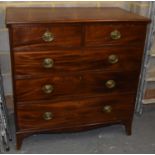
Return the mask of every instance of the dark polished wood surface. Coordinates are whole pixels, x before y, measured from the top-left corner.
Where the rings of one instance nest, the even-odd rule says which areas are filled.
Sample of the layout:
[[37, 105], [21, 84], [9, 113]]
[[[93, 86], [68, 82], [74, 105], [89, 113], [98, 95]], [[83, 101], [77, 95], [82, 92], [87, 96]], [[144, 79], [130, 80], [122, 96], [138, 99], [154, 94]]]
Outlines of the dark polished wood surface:
[[[105, 24], [100, 23], [97, 23], [93, 24], [87, 24], [86, 27], [86, 37], [85, 42], [86, 46], [98, 46], [111, 45], [115, 45], [136, 44], [136, 45], [140, 43], [144, 43], [145, 33], [146, 25], [136, 24], [118, 24], [120, 23], [114, 24], [107, 23]], [[113, 40], [110, 36], [110, 33], [115, 30], [118, 30], [121, 34], [121, 38], [117, 40]]]
[[[29, 24], [31, 25], [24, 26], [26, 25], [17, 25], [13, 27], [13, 45], [14, 47], [29, 46], [29, 48], [34, 45], [35, 46], [39, 45], [44, 47], [48, 46], [55, 47], [77, 47], [81, 45], [81, 36], [82, 28], [80, 24], [68, 24], [70, 25], [62, 24], [43, 25], [34, 25], [36, 26]], [[42, 38], [43, 35], [47, 30], [53, 33], [54, 38], [52, 42], [45, 42]]]
[[[150, 20], [144, 17], [136, 15], [118, 8], [7, 8], [6, 23], [9, 29], [11, 52], [12, 73], [14, 101], [16, 125], [16, 135], [17, 149], [19, 149], [24, 138], [35, 133], [62, 132], [79, 131], [93, 128], [110, 124], [120, 123], [124, 125], [128, 135], [131, 135], [132, 121], [134, 111], [134, 107], [143, 52], [146, 33], [146, 26]], [[106, 83], [110, 80], [114, 80], [108, 84]], [[45, 59], [51, 60], [45, 63], [45, 60]], [[46, 63], [50, 62], [49, 68]], [[50, 87], [52, 91], [48, 93]], [[114, 88], [107, 88], [112, 86]]]
[[[143, 44], [141, 47], [119, 47], [121, 46], [116, 47], [88, 48], [79, 49], [57, 50], [47, 51], [33, 52], [22, 52], [22, 51], [14, 53], [15, 65], [15, 75], [16, 79], [24, 78], [39, 77], [50, 76], [50, 77], [54, 74], [67, 73], [67, 74], [75, 72], [82, 72], [94, 70], [107, 71], [130, 71], [139, 70], [143, 48]], [[54, 62], [53, 66], [50, 68], [45, 68], [43, 64], [44, 60], [44, 59], [49, 58], [53, 60]], [[113, 54], [117, 55], [118, 59], [118, 62], [114, 64], [110, 63], [108, 57]], [[131, 62], [129, 63], [126, 62]]]
[[87, 7], [82, 8], [78, 7], [68, 8], [41, 8], [35, 8], [31, 7], [31, 8], [24, 7], [20, 8], [16, 7], [11, 7], [6, 9], [6, 15], [7, 21], [6, 19], [7, 24], [27, 23], [51, 23], [62, 22], [66, 23], [75, 22], [122, 22], [126, 21], [137, 22], [137, 21], [142, 22], [146, 22], [151, 21], [144, 17], [140, 16], [126, 11], [122, 9], [115, 7], [105, 7], [101, 8], [91, 7], [85, 8]]
[[[121, 95], [114, 95], [113, 99], [109, 96], [106, 96], [94, 98], [78, 99], [74, 100], [62, 101], [52, 103], [48, 102], [38, 103], [32, 104], [28, 106], [26, 105], [18, 106], [18, 111], [17, 113], [19, 125], [19, 130], [22, 129], [28, 129], [26, 130], [35, 129], [42, 129], [42, 130], [51, 128], [56, 128], [61, 127], [59, 128], [72, 127], [79, 126], [87, 124], [100, 124], [113, 121], [124, 121], [130, 118], [131, 114], [131, 110], [129, 109], [133, 109], [134, 104], [135, 94], [123, 94]], [[53, 118], [50, 120], [45, 120], [43, 116], [45, 112], [50, 112], [53, 114]], [[111, 106], [111, 112], [109, 113], [103, 110], [105, 106]]]
[[[38, 100], [51, 100], [63, 97], [70, 99], [72, 95], [73, 96], [93, 96], [97, 95], [108, 94], [110, 93], [112, 95], [119, 92], [119, 93], [128, 92], [135, 92], [135, 88], [137, 87], [138, 72], [137, 71], [133, 71], [131, 72], [111, 72], [106, 73], [102, 72], [88, 72], [84, 73], [68, 74], [63, 74], [59, 76], [52, 76], [41, 78], [30, 79], [20, 80], [16, 80], [16, 98], [18, 102], [22, 101], [22, 102]], [[49, 84], [47, 85], [51, 84], [54, 88], [53, 92], [47, 94], [42, 90], [43, 86]], [[105, 83], [109, 80], [114, 80], [116, 84], [117, 85], [113, 88], [107, 88]]]

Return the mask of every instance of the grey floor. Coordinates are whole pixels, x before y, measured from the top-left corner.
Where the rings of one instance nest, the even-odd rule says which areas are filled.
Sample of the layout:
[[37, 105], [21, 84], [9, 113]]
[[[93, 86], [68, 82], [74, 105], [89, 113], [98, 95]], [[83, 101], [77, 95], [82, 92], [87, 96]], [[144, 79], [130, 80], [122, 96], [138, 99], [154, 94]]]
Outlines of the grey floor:
[[133, 132], [131, 136], [126, 136], [124, 131], [124, 127], [120, 125], [115, 125], [101, 128], [84, 132], [73, 133], [65, 134], [46, 134], [34, 135], [24, 140], [22, 147], [20, 151], [15, 151], [15, 142], [14, 138], [10, 145], [11, 147], [10, 151], [6, 153], [34, 153], [38, 154], [43, 153], [48, 154], [46, 153], [56, 154], [60, 153], [69, 154], [75, 154], [79, 153], [79, 154], [83, 153], [84, 154], [105, 153], [109, 154], [110, 153], [121, 153], [119, 154], [126, 153], [155, 153], [155, 105], [151, 106], [145, 106], [143, 114], [141, 117], [137, 116], [134, 117], [133, 126]]

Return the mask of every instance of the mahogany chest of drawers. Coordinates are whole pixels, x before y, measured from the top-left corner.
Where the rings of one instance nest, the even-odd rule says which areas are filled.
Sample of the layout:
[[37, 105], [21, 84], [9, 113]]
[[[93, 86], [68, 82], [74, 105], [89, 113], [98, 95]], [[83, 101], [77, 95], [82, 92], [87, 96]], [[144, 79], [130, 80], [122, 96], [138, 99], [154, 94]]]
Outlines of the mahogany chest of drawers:
[[119, 8], [7, 8], [6, 23], [9, 30], [11, 51], [12, 71], [13, 87], [16, 127], [16, 135], [17, 149], [19, 149], [24, 138], [35, 133], [60, 132], [64, 132], [85, 130], [110, 124], [119, 123], [124, 125], [128, 135], [130, 135], [136, 94], [146, 33], [146, 29], [149, 19], [130, 13]]

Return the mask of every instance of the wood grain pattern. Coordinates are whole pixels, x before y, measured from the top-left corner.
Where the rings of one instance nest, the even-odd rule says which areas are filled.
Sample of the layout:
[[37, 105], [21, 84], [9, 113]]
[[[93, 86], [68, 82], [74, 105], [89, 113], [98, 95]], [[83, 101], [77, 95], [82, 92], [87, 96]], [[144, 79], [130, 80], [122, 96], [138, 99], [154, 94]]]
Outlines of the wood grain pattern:
[[11, 7], [6, 9], [6, 23], [9, 24], [17, 24], [25, 23], [23, 24], [30, 23], [64, 23], [83, 22], [111, 22], [115, 24], [117, 22], [138, 22], [147, 23], [151, 21], [148, 18], [129, 12], [120, 8], [114, 7], [103, 7], [99, 8], [93, 7], [76, 7], [70, 8], [64, 7], [66, 8], [61, 7], [61, 8], [56, 7], [56, 8], [31, 7], [30, 8], [26, 7], [21, 7], [23, 8], [17, 7]]
[[[88, 46], [96, 46], [113, 45], [118, 45], [133, 44], [137, 46], [139, 44], [144, 44], [145, 39], [145, 35], [147, 35], [143, 32], [146, 32], [146, 25], [137, 24], [119, 24], [119, 23], [114, 25], [114, 24], [105, 23], [105, 24], [100, 23], [96, 23], [94, 24], [87, 24], [86, 27], [86, 34], [85, 45]], [[110, 33], [115, 30], [116, 30], [120, 32], [121, 34], [121, 38], [117, 40], [113, 40], [110, 36]]]
[[[82, 72], [95, 70], [110, 71], [130, 71], [139, 70], [140, 68], [141, 56], [143, 52], [143, 47], [110, 47], [104, 47], [102, 48], [89, 48], [81, 50], [58, 50], [35, 52], [18, 52], [14, 53], [15, 57], [15, 75], [17, 79], [20, 78], [28, 77], [28, 78], [41, 76], [53, 76], [53, 74], [63, 72]], [[43, 62], [45, 58], [50, 58], [54, 60], [54, 64], [52, 68], [47, 68], [49, 69], [44, 68], [43, 63]], [[108, 58], [108, 57], [113, 54], [117, 55], [118, 59], [118, 63], [114, 64], [109, 63]]]
[[[13, 46], [16, 47], [28, 46], [28, 47], [30, 50], [37, 46], [38, 48], [42, 46], [44, 47], [44, 50], [49, 47], [77, 47], [81, 45], [81, 26], [78, 24], [70, 24], [72, 25], [60, 24], [42, 25], [33, 25], [29, 24], [31, 25], [17, 25], [13, 26]], [[50, 42], [45, 42], [42, 38], [43, 34], [47, 31], [51, 32], [55, 39]]]
[[[30, 135], [38, 133], [61, 132], [67, 132], [80, 131], [110, 124], [120, 123], [124, 125], [128, 135], [131, 135], [132, 121], [134, 110], [134, 105], [136, 94], [145, 39], [146, 31], [146, 27], [150, 20], [146, 18], [126, 11], [118, 8], [7, 8], [6, 23], [9, 29], [10, 42], [11, 48], [12, 73], [14, 101], [16, 124], [16, 143], [17, 149], [20, 149], [23, 139]], [[54, 41], [49, 43], [43, 41], [42, 37], [43, 33], [48, 30], [54, 34]], [[54, 59], [54, 67], [50, 69], [43, 68], [43, 59], [48, 57]], [[46, 84], [52, 84], [55, 90], [50, 94], [45, 94], [41, 88]], [[117, 64], [109, 64], [108, 57], [111, 53], [118, 56], [119, 60]], [[122, 37], [117, 40], [111, 40], [110, 33], [115, 30], [120, 31]], [[53, 120], [48, 121], [43, 120], [43, 114], [48, 111], [54, 114]], [[115, 80], [117, 86], [112, 89], [108, 89], [105, 85], [107, 80]], [[101, 111], [105, 105], [111, 106], [112, 110], [109, 114]]]
[[[145, 40], [145, 35], [146, 29], [146, 25], [142, 25], [138, 23], [136, 24], [116, 24], [114, 25], [110, 23], [92, 23], [88, 24], [72, 24], [68, 26], [69, 25], [63, 24], [50, 24], [42, 26], [41, 24], [31, 25], [33, 24], [27, 24], [26, 26], [22, 25], [15, 25], [13, 29], [13, 47], [14, 51], [31, 51], [29, 52], [41, 50], [42, 51], [49, 50], [53, 50], [53, 48], [60, 49], [66, 48], [81, 47], [82, 45], [87, 47], [92, 46], [118, 45], [122, 45], [129, 44], [136, 46], [139, 44], [143, 45]], [[42, 36], [47, 30], [53, 34], [54, 36], [54, 40], [50, 42], [45, 42], [42, 38]], [[110, 33], [115, 30], [119, 30], [121, 34], [121, 38], [117, 40], [115, 40], [111, 39], [110, 34]], [[85, 35], [83, 41], [82, 38], [82, 31], [83, 27], [85, 30]]]
[[[79, 100], [78, 99], [75, 101], [71, 100], [59, 102], [52, 103], [52, 105], [49, 101], [48, 103], [44, 102], [38, 104], [36, 103], [28, 106], [26, 105], [22, 106], [18, 106], [18, 112], [17, 112], [19, 125], [19, 130], [24, 129], [53, 129], [59, 127], [63, 128], [64, 127], [75, 127], [81, 125], [88, 124], [86, 125], [93, 124], [98, 124], [107, 123], [113, 121], [122, 121], [127, 119], [131, 116], [131, 112], [130, 109], [133, 109], [134, 103], [134, 99], [135, 95], [131, 94], [129, 94], [123, 95], [123, 94], [119, 96], [114, 96], [112, 99], [110, 96], [106, 96], [95, 98], [90, 98]], [[53, 113], [53, 119], [49, 120], [48, 121], [43, 119], [43, 114], [48, 111]], [[110, 105], [112, 108], [112, 112], [108, 113], [102, 111], [103, 107], [107, 105]]]
[[[80, 95], [85, 96], [89, 96], [107, 94], [111, 94], [126, 92], [134, 92], [136, 91], [138, 76], [139, 75], [137, 71], [133, 72], [109, 72], [105, 73], [101, 72], [90, 72], [70, 74], [69, 73], [52, 76], [48, 77], [31, 79], [16, 80], [16, 97], [17, 101], [21, 101], [23, 102], [37, 100], [47, 100], [57, 99], [57, 98], [61, 99], [61, 97], [71, 98], [71, 96], [78, 96]], [[42, 87], [47, 84], [51, 84], [54, 88], [53, 92], [49, 94], [44, 93], [42, 89]], [[116, 83], [116, 87], [111, 89], [107, 88], [104, 83], [109, 80], [114, 80]]]

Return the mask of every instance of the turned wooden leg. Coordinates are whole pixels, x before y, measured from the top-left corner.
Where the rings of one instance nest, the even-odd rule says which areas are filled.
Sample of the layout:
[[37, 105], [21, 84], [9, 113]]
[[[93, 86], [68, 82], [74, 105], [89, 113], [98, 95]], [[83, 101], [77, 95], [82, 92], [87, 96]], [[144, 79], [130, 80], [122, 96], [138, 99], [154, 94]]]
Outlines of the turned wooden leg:
[[127, 135], [131, 135], [132, 133], [132, 121], [126, 121], [125, 123], [124, 121], [125, 130]]

